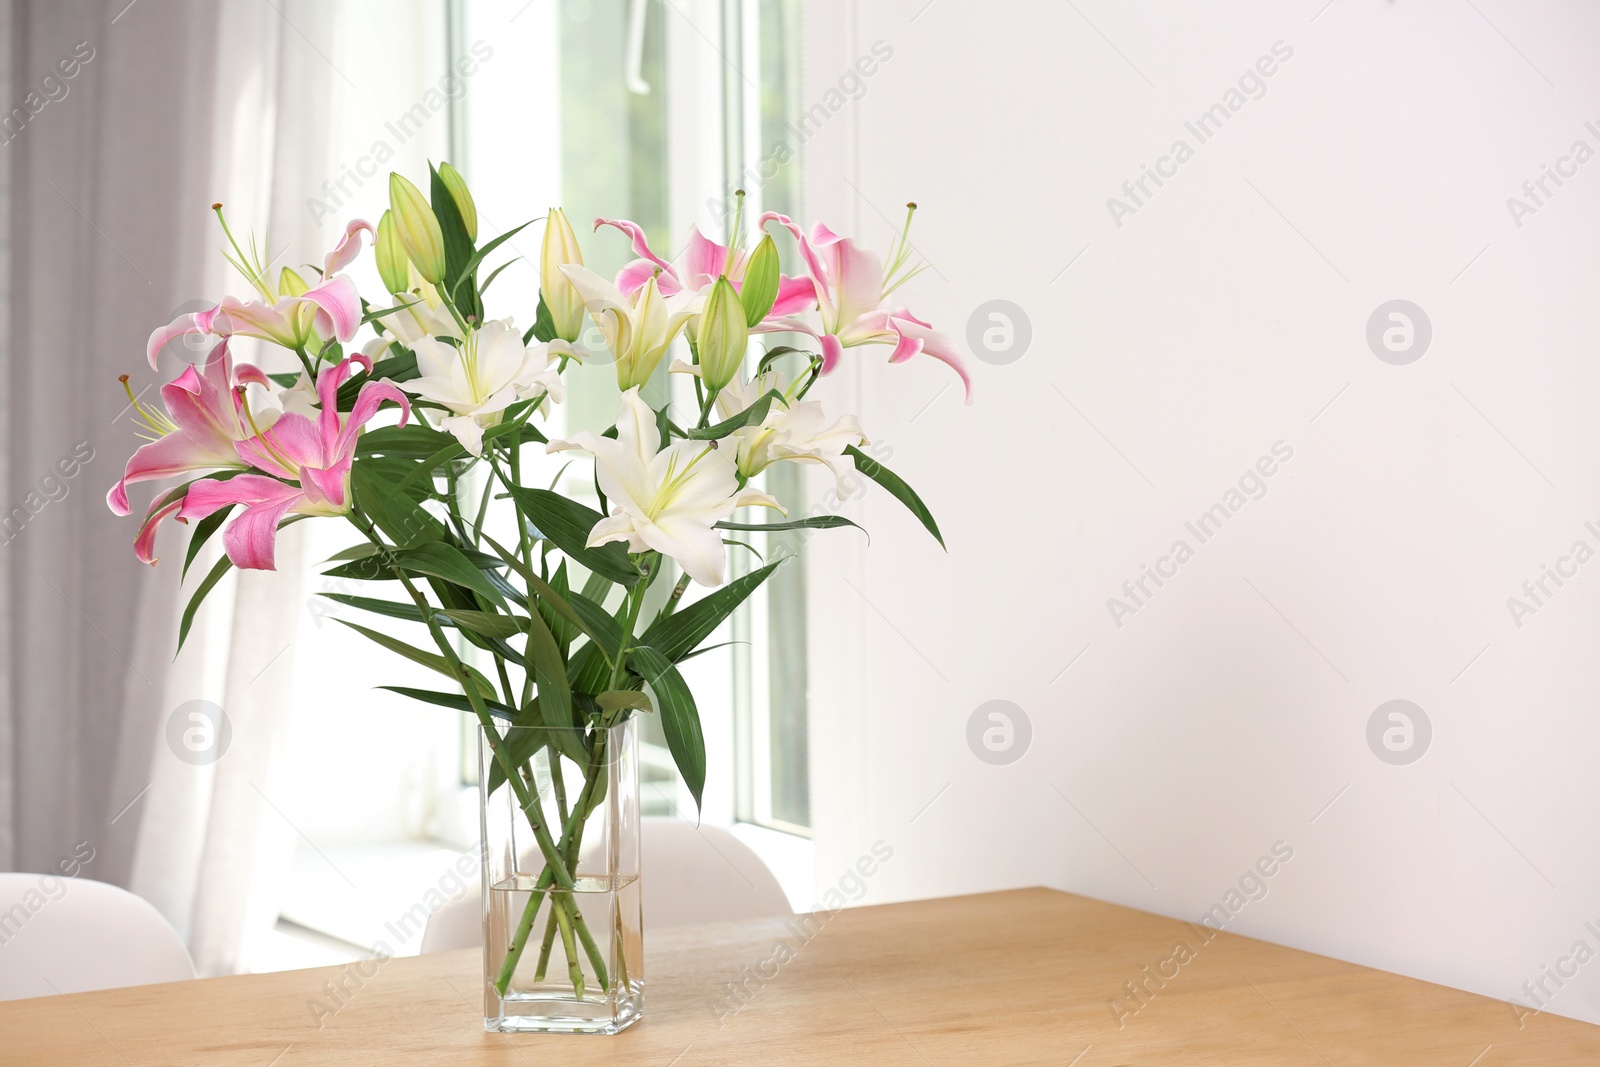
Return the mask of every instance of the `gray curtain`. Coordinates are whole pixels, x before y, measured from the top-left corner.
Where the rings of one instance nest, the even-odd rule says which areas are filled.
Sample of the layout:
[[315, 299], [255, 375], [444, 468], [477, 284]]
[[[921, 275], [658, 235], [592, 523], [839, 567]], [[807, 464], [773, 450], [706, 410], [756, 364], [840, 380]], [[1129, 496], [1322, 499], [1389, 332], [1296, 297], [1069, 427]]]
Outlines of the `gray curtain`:
[[[147, 332], [195, 293], [194, 280], [204, 233], [217, 6], [204, 0], [141, 1], [9, 3], [3, 163], [8, 175], [8, 282], [5, 295], [4, 454], [0, 464], [0, 592], [6, 604], [0, 673], [0, 868], [48, 870], [82, 841], [96, 849], [86, 876], [125, 884], [142, 815], [116, 772], [120, 752], [151, 752], [160, 723], [154, 697], [163, 680], [133, 668], [142, 590], [171, 601], [174, 583], [148, 583], [130, 554], [133, 520], [112, 521], [103, 499], [134, 439], [118, 376], [129, 372], [138, 388], [156, 381], [142, 357]], [[171, 619], [171, 604], [145, 603], [144, 620]], [[148, 691], [143, 714], [128, 714], [128, 698]]]

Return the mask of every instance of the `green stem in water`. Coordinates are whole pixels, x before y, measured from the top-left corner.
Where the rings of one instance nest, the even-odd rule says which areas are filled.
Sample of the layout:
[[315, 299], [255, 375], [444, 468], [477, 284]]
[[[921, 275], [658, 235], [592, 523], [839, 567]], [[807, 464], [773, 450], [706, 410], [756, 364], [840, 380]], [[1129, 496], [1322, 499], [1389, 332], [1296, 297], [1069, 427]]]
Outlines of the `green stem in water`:
[[[576, 888], [568, 868], [544, 824], [537, 797], [530, 794], [499, 738], [499, 732], [480, 694], [453, 647], [443, 634], [432, 607], [404, 572], [395, 566], [394, 573], [413, 600], [453, 676], [462, 688], [480, 724], [491, 739], [490, 746], [532, 829], [546, 864], [544, 875], [569, 894]], [[571, 917], [576, 932], [590, 958], [602, 987], [610, 986], [604, 961], [582, 917], [579, 913]], [[377, 536], [369, 519], [353, 508], [350, 516], [379, 550], [387, 553], [388, 549]], [[503, 995], [510, 976], [509, 970], [503, 970], [497, 987]]]

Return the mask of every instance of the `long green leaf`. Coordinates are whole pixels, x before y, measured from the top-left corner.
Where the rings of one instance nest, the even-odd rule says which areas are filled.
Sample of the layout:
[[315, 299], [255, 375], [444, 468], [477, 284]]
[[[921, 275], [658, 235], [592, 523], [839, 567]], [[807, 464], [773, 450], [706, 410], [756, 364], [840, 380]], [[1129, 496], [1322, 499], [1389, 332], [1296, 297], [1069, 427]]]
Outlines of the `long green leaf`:
[[[470, 700], [463, 695], [401, 686], [384, 685], [375, 687], [420, 701], [472, 714], [474, 710]], [[513, 709], [501, 702], [485, 698], [483, 702], [487, 710], [494, 716], [510, 721], [516, 717]]]
[[231, 560], [225, 555], [219, 559], [201, 582], [190, 599], [181, 617], [178, 639], [178, 650], [181, 650], [192, 625], [196, 612], [206, 597], [232, 565]]
[[[335, 621], [361, 634], [378, 645], [454, 680], [455, 676], [447, 660], [441, 655], [420, 650], [402, 640], [343, 619], [335, 618]], [[496, 696], [494, 688], [482, 674], [468, 665], [462, 665], [483, 699], [492, 701]]]
[[780, 560], [740, 577], [711, 594], [665, 617], [658, 617], [647, 629], [639, 642], [660, 651], [670, 661], [675, 662], [684, 658], [709, 635], [781, 564]]
[[485, 257], [521, 230], [532, 223], [530, 221], [517, 226], [489, 241], [479, 249], [467, 260], [455, 285], [458, 291], [461, 282], [474, 273]]
[[566, 672], [566, 666], [553, 635], [536, 612], [530, 619], [525, 656], [525, 668], [534, 676], [538, 689], [538, 698], [543, 725], [550, 728], [551, 741], [562, 754], [580, 764], [587, 756], [581, 733], [575, 726], [573, 711], [573, 697]]
[[635, 690], [610, 690], [596, 695], [596, 701], [600, 709], [609, 717], [624, 709], [631, 709], [649, 712], [654, 710], [653, 705], [646, 694]]
[[[572, 601], [570, 591], [566, 597], [541, 578], [486, 533], [483, 538], [503, 561], [528, 583], [529, 588], [540, 600], [573, 626], [610, 650], [613, 657], [620, 638], [615, 621], [601, 608], [598, 612], [605, 617], [602, 624], [589, 610], [580, 615]], [[591, 628], [591, 619], [596, 624]]]
[[749, 424], [758, 424], [764, 420], [773, 402], [782, 400], [782, 395], [776, 390], [770, 390], [744, 410], [722, 422], [708, 427], [686, 431], [686, 435], [689, 439], [702, 440], [715, 440], [723, 438]]
[[462, 628], [493, 638], [505, 639], [517, 636], [526, 628], [526, 620], [510, 615], [462, 609], [441, 609], [441, 614], [458, 624]]
[[883, 487], [912, 512], [942, 547], [946, 547], [937, 525], [930, 511], [913, 490], [902, 479], [887, 468], [867, 456], [853, 445], [845, 450], [854, 459], [856, 469]]
[[706, 758], [704, 739], [696, 705], [688, 687], [677, 670], [664, 654], [649, 646], [638, 646], [628, 652], [634, 667], [654, 691], [667, 744], [682, 777], [699, 807], [705, 782]]
[[180, 577], [180, 583], [185, 579], [192, 563], [204, 545], [222, 525], [236, 505], [229, 504], [197, 522], [191, 535]]
[[596, 548], [586, 546], [589, 533], [602, 515], [555, 492], [542, 489], [511, 486], [510, 493], [519, 510], [537, 529], [573, 561], [618, 583], [632, 585], [640, 579], [640, 574], [629, 560], [622, 544], [613, 542]]
[[781, 531], [808, 528], [835, 528], [847, 526], [861, 528], [857, 524], [845, 517], [836, 515], [824, 515], [811, 517], [767, 523], [744, 523], [725, 520], [716, 523], [715, 527], [720, 529], [746, 531]]
[[369, 458], [352, 466], [351, 481], [357, 505], [397, 547], [408, 549], [443, 538], [446, 532], [444, 525], [414, 498], [399, 491], [396, 481], [384, 475], [390, 468], [389, 461]]
[[320, 592], [318, 595], [342, 605], [392, 618], [422, 623], [421, 612], [414, 604], [332, 592]]
[[472, 590], [497, 604], [504, 605], [504, 600], [500, 591], [488, 581], [481, 570], [459, 550], [446, 542], [433, 542], [393, 554], [393, 565], [405, 571], [435, 577]]

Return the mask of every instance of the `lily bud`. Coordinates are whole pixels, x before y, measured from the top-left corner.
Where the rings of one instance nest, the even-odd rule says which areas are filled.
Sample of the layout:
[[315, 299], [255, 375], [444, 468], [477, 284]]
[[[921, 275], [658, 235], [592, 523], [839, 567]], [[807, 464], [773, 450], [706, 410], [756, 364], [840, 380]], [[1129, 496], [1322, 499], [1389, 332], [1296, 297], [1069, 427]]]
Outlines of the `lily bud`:
[[386, 210], [379, 221], [374, 240], [375, 257], [380, 278], [391, 295], [406, 292], [410, 289], [409, 279], [410, 275], [407, 256], [401, 243], [392, 211]]
[[764, 319], [774, 305], [779, 289], [779, 254], [773, 238], [767, 234], [751, 256], [746, 268], [740, 296], [748, 327], [754, 327]]
[[438, 169], [439, 175], [450, 194], [463, 221], [469, 240], [476, 242], [478, 231], [478, 222], [475, 203], [465, 180], [457, 170], [448, 162], [442, 162]]
[[391, 173], [389, 184], [391, 211], [400, 242], [407, 256], [425, 280], [436, 285], [443, 281], [446, 267], [442, 229], [427, 200], [416, 186], [398, 173]]
[[280, 273], [278, 289], [281, 295], [286, 297], [301, 296], [310, 289], [307, 283], [297, 272], [285, 266]]
[[704, 306], [697, 332], [697, 347], [702, 379], [712, 394], [720, 391], [735, 378], [744, 359], [748, 344], [748, 328], [745, 311], [740, 301], [739, 294], [725, 277], [719, 277], [713, 284]]
[[586, 316], [585, 301], [560, 268], [564, 265], [583, 265], [583, 257], [575, 234], [562, 210], [552, 207], [547, 217], [541, 250], [540, 265], [542, 294], [558, 338], [568, 342], [576, 342], [583, 330]]

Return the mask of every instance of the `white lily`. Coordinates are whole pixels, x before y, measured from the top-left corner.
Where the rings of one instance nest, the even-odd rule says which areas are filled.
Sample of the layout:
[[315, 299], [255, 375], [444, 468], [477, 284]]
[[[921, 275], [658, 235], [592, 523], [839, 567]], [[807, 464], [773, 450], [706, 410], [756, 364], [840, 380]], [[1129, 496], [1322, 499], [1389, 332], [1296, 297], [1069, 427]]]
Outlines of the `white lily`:
[[397, 343], [411, 349], [420, 338], [426, 336], [457, 336], [460, 330], [439, 296], [436, 288], [415, 275], [412, 267], [416, 287], [413, 291], [396, 295], [391, 306], [404, 308], [373, 320], [380, 335], [362, 347], [363, 354], [374, 360], [381, 358], [390, 346]]
[[558, 402], [563, 399], [563, 386], [557, 370], [549, 364], [550, 346], [542, 344], [526, 346], [509, 320], [493, 320], [470, 332], [459, 348], [426, 334], [412, 342], [421, 376], [400, 384], [407, 392], [448, 407], [454, 414], [441, 420], [440, 427], [453, 434], [472, 455], [481, 455], [483, 430], [499, 423], [505, 409], [519, 400], [543, 396]]
[[[774, 401], [762, 422], [740, 428], [728, 440], [736, 443], [736, 464], [740, 475], [748, 479], [777, 461], [814, 462], [829, 467], [844, 492], [844, 477], [855, 470], [854, 461], [844, 455], [846, 448], [867, 442], [855, 415], [845, 415], [828, 426], [820, 401]], [[776, 389], [786, 399], [793, 389], [779, 372], [770, 369], [747, 382], [728, 386], [718, 394], [718, 406], [724, 420], [743, 412], [769, 391]]]
[[672, 342], [690, 319], [699, 312], [704, 297], [697, 293], [680, 293], [670, 297], [662, 295], [656, 279], [652, 277], [631, 295], [625, 295], [617, 286], [582, 265], [564, 264], [559, 268], [577, 291], [615, 358], [619, 388], [626, 390], [646, 383]]
[[548, 452], [579, 449], [594, 455], [599, 486], [612, 505], [612, 514], [594, 525], [587, 542], [590, 547], [625, 540], [633, 553], [654, 550], [675, 559], [689, 576], [704, 586], [720, 586], [726, 575], [726, 550], [715, 524], [743, 505], [758, 505], [783, 510], [775, 499], [755, 489], [741, 489], [734, 459], [713, 442], [679, 440], [660, 450], [656, 416], [633, 387], [624, 392], [615, 440], [589, 432], [549, 443]]

